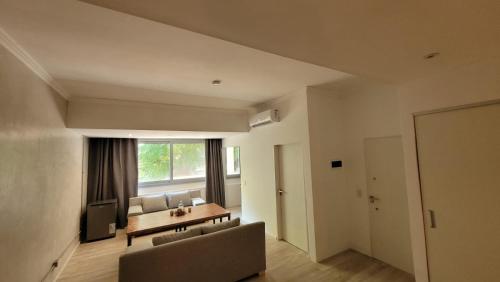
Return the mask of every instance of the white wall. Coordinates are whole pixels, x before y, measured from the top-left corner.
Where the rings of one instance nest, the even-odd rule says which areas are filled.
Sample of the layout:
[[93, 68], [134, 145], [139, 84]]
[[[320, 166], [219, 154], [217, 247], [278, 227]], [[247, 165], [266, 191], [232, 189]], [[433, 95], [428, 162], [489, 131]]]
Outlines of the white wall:
[[248, 114], [246, 110], [239, 110], [221, 109], [174, 105], [99, 99], [73, 99], [69, 103], [66, 121], [68, 128], [117, 129], [144, 130], [185, 131], [224, 132], [248, 132]]
[[81, 205], [83, 137], [65, 128], [64, 120], [68, 103], [15, 57], [0, 45], [0, 227], [0, 271], [3, 281], [40, 281], [49, 271], [53, 262], [64, 254], [59, 267], [47, 276], [47, 281], [53, 280], [64, 264], [72, 250], [78, 245]]
[[396, 88], [372, 83], [359, 88], [348, 90], [338, 91], [343, 121], [341, 134], [343, 139], [344, 165], [345, 176], [347, 180], [347, 200], [349, 204], [349, 247], [371, 256], [369, 209], [367, 194], [366, 173], [364, 149], [364, 140], [367, 138], [400, 135], [398, 100]]
[[[311, 150], [311, 166], [314, 200], [316, 235], [318, 254], [319, 260], [332, 256], [345, 249], [352, 248], [371, 256], [369, 214], [367, 197], [366, 176], [364, 153], [364, 139], [371, 137], [391, 136], [400, 135], [397, 92], [394, 87], [362, 81], [358, 81], [356, 87], [344, 87], [334, 90], [326, 90], [312, 87], [308, 87], [308, 101], [309, 127]], [[343, 168], [332, 169], [329, 162], [336, 159], [343, 160]]]
[[[264, 105], [261, 110], [274, 106], [278, 108], [283, 118], [282, 122], [252, 129], [250, 133], [228, 138], [225, 145], [241, 145], [242, 179], [242, 195], [243, 217], [247, 220], [265, 220], [268, 226], [268, 233], [277, 234], [276, 218], [273, 145], [301, 142], [307, 155], [304, 161], [310, 160], [310, 167], [306, 169], [306, 186], [308, 214], [309, 246], [312, 259], [319, 261], [336, 254], [348, 248], [353, 248], [370, 255], [370, 240], [364, 157], [363, 139], [369, 137], [391, 136], [400, 134], [397, 93], [394, 88], [370, 85], [369, 87], [357, 88], [353, 90], [327, 90], [311, 87], [287, 97], [271, 105]], [[344, 168], [332, 169], [330, 162], [337, 159], [344, 160]], [[357, 190], [361, 190], [362, 198], [357, 198]]]
[[425, 247], [425, 242], [419, 183], [413, 120], [412, 114], [418, 112], [493, 100], [500, 99], [500, 58], [493, 58], [487, 61], [479, 62], [451, 70], [446, 73], [437, 76], [408, 83], [399, 87], [400, 117], [404, 145], [407, 183], [410, 217], [410, 225], [412, 236], [412, 244], [416, 281], [428, 281]]
[[331, 168], [331, 160], [344, 160], [345, 154], [342, 144], [342, 125], [343, 121], [341, 104], [338, 96], [330, 91], [316, 88], [307, 87], [307, 106], [309, 126], [309, 131], [312, 187], [315, 227], [316, 259], [320, 261], [349, 248], [349, 209], [347, 185], [344, 168]]
[[[345, 218], [349, 218], [348, 245], [352, 248], [367, 254], [371, 253], [365, 170], [363, 150], [363, 139], [369, 137], [403, 135], [411, 231], [414, 271], [417, 281], [427, 281], [427, 270], [423, 224], [418, 176], [412, 113], [500, 99], [500, 59], [493, 59], [489, 61], [480, 62], [455, 69], [441, 75], [414, 81], [395, 87], [374, 84], [359, 88], [330, 91], [339, 99], [330, 105], [324, 100], [323, 110], [317, 116], [321, 116], [324, 111], [341, 111], [341, 115], [336, 117], [340, 122], [340, 128], [334, 114], [330, 113], [330, 127], [324, 127], [311, 118], [311, 110], [309, 114], [309, 125], [311, 129], [311, 151], [313, 192], [323, 187], [317, 187], [318, 181], [325, 181], [322, 185], [334, 185], [341, 188], [340, 174], [343, 173], [347, 183], [347, 196], [343, 199], [347, 201], [349, 208]], [[344, 170], [338, 173], [336, 180], [324, 170], [322, 177], [318, 172], [321, 165], [316, 165], [316, 149], [322, 147], [320, 151], [326, 154], [335, 153], [344, 159]], [[332, 210], [327, 219], [336, 222], [337, 229], [325, 230], [316, 228], [316, 237], [321, 241], [322, 235], [331, 238], [342, 238], [345, 230], [338, 228], [342, 225], [336, 217], [337, 211]], [[315, 137], [313, 132], [315, 125], [331, 132], [323, 132], [324, 137], [330, 134], [331, 148], [324, 147], [325, 139]], [[314, 210], [318, 213], [325, 210], [321, 207], [329, 201], [333, 206], [336, 200], [330, 197], [322, 204], [317, 204], [315, 195]], [[316, 226], [321, 222], [321, 215], [316, 215]], [[343, 192], [331, 191], [331, 196], [338, 192], [338, 196], [343, 197]], [[323, 243], [319, 241], [317, 248], [326, 247]], [[335, 252], [332, 241], [330, 252]], [[342, 135], [340, 143], [336, 135]], [[335, 149], [334, 146], [340, 146], [341, 150]], [[359, 198], [357, 189], [362, 194]], [[322, 118], [328, 119], [328, 115]]]
[[281, 122], [251, 129], [250, 132], [225, 139], [225, 146], [240, 146], [241, 166], [241, 191], [243, 220], [248, 222], [257, 221], [266, 221], [266, 232], [276, 236], [277, 230], [276, 190], [274, 160], [274, 145], [298, 143], [303, 147], [304, 165], [305, 189], [307, 200], [305, 198], [308, 217], [309, 253], [312, 259], [316, 259], [316, 251], [314, 237], [314, 222], [312, 206], [312, 196], [307, 115], [307, 100], [306, 89], [304, 88], [282, 98], [261, 106], [259, 110], [270, 108], [276, 108], [280, 111]]

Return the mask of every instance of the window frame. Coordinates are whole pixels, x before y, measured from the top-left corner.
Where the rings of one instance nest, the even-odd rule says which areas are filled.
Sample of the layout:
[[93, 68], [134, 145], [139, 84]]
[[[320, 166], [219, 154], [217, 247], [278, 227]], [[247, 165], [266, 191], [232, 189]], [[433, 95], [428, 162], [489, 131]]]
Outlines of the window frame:
[[[201, 144], [205, 145], [205, 139], [139, 139], [137, 144], [169, 144], [169, 148], [170, 156], [169, 158], [170, 162], [170, 179], [168, 180], [142, 182], [140, 182], [138, 177], [138, 188], [144, 188], [153, 187], [174, 185], [179, 184], [192, 183], [206, 181], [206, 171], [205, 173], [205, 177], [196, 177], [190, 178], [173, 180], [173, 160], [174, 162], [173, 155], [173, 144]], [[139, 148], [136, 153], [139, 154]]]
[[[226, 179], [241, 178], [241, 147], [239, 146], [228, 146], [224, 148], [224, 158], [225, 168], [224, 168]], [[239, 160], [238, 160], [240, 164], [240, 173], [238, 174], [233, 174], [229, 175], [228, 172], [228, 167], [227, 156], [228, 148], [235, 148], [233, 147], [238, 147], [239, 149]]]

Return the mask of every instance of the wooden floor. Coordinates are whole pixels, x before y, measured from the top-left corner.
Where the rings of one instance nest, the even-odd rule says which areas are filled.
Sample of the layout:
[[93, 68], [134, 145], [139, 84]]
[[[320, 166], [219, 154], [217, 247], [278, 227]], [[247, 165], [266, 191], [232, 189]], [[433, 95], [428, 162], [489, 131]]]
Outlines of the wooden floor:
[[[354, 251], [346, 251], [320, 263], [313, 263], [304, 252], [283, 241], [277, 241], [268, 235], [266, 239], [267, 269], [264, 275], [252, 277], [246, 281], [367, 281], [382, 282], [391, 281], [398, 282], [414, 281], [413, 276], [379, 261], [361, 254]], [[79, 246], [65, 268], [58, 281], [117, 281], [118, 269], [118, 258], [126, 250], [126, 236], [123, 230], [119, 230], [115, 238], [84, 244]], [[150, 239], [155, 235], [134, 238], [133, 244]], [[240, 210], [232, 210], [233, 218], [239, 216]]]

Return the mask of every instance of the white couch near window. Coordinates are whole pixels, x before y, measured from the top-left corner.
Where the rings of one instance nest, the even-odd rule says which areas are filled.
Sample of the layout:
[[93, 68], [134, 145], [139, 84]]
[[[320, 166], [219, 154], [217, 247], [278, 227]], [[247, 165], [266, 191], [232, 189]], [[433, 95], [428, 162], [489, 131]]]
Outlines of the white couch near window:
[[[154, 212], [178, 207], [181, 200], [184, 206], [194, 206], [204, 204], [207, 202], [201, 197], [201, 190], [185, 190], [183, 191], [178, 191], [148, 195], [141, 196], [137, 197], [133, 197], [129, 199], [129, 207], [127, 216], [134, 216], [143, 214], [149, 211]], [[165, 201], [160, 204], [161, 201]], [[143, 205], [147, 205], [146, 207]]]

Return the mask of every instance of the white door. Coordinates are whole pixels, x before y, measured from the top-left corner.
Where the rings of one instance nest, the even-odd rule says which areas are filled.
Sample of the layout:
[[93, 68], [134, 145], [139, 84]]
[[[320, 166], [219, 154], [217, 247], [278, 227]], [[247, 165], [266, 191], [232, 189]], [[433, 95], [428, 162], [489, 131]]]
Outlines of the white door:
[[413, 269], [409, 225], [408, 203], [406, 193], [403, 152], [401, 137], [397, 136], [395, 137], [371, 138], [365, 140], [365, 156], [367, 176], [367, 184], [369, 200], [370, 223], [372, 255], [376, 258], [398, 268], [413, 274]]
[[303, 164], [302, 150], [300, 144], [291, 144], [289, 145], [283, 145], [278, 147], [277, 166], [278, 164], [278, 186], [279, 208], [281, 212], [280, 233], [282, 239], [307, 252], [308, 247], [306, 215]]
[[424, 215], [427, 252], [430, 282], [467, 282], [474, 281], [487, 282], [500, 281], [500, 104], [489, 105], [422, 115], [415, 117], [415, 121], [422, 200]]

